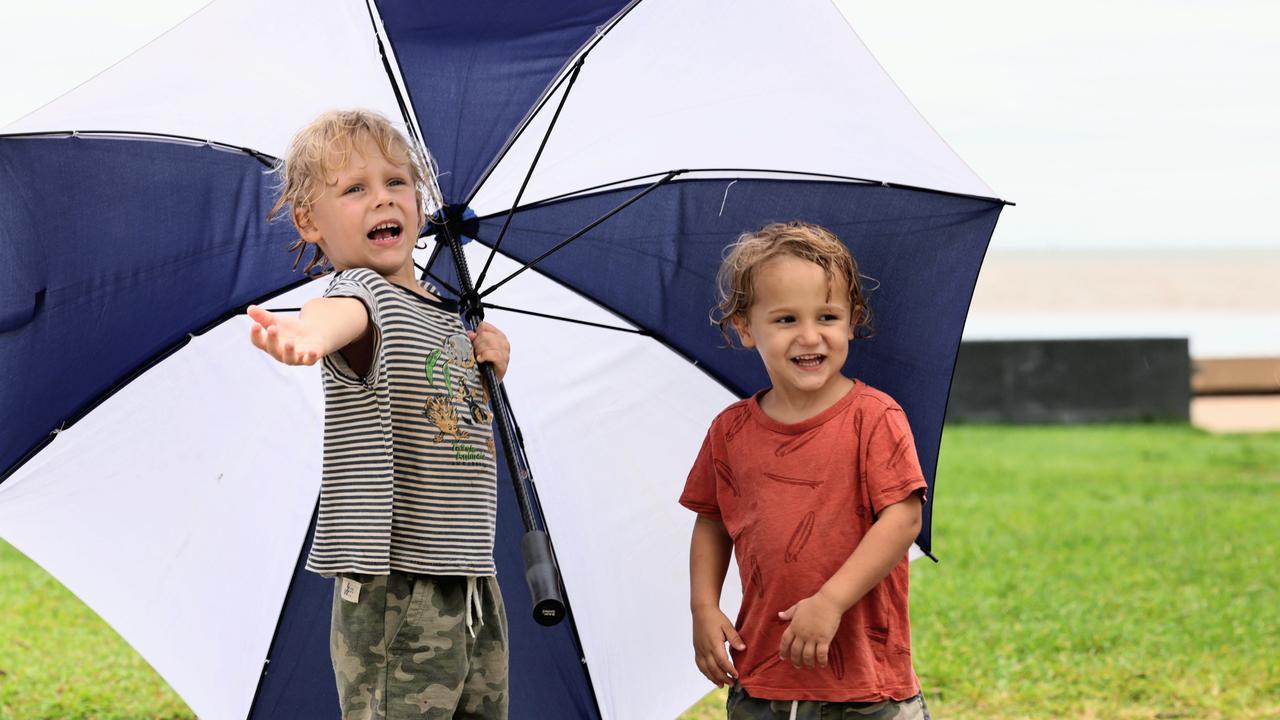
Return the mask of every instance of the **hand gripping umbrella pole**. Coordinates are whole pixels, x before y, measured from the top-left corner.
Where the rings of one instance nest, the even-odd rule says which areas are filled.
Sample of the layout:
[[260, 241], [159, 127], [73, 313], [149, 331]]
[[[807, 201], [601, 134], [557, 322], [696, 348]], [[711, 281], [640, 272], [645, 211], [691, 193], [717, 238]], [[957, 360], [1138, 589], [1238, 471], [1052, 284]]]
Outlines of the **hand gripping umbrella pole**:
[[[517, 452], [518, 444], [505, 395], [499, 391], [499, 382], [490, 362], [479, 363], [479, 370], [491, 403], [497, 428], [501, 436], [505, 458], [512, 480], [525, 532], [521, 543], [525, 570], [525, 577], [531, 596], [534, 621], [546, 627], [562, 622], [566, 614], [566, 606], [560, 591], [560, 580], [551, 547], [549, 534], [538, 528], [537, 518], [526, 483], [533, 478], [522, 453]], [[446, 242], [456, 267], [461, 312], [467, 330], [474, 330], [484, 316], [480, 296], [472, 282], [462, 247], [459, 219], [446, 215], [445, 225], [437, 236], [437, 242]]]

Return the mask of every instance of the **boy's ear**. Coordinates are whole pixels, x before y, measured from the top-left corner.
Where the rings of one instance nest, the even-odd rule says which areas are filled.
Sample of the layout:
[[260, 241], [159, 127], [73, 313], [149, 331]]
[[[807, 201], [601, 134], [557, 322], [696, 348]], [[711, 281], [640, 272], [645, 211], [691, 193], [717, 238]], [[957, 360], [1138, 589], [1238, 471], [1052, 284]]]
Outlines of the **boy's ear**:
[[851, 340], [855, 339], [856, 334], [855, 329], [857, 325], [861, 320], [865, 311], [864, 306], [859, 305], [854, 307], [850, 317], [850, 322], [848, 328], [848, 339]]
[[849, 334], [850, 340], [856, 339], [857, 335], [856, 329], [858, 325], [862, 323], [868, 319], [869, 311], [868, 305], [864, 304], [860, 304], [855, 307], [849, 329]]
[[292, 212], [292, 218], [296, 228], [304, 242], [311, 244], [315, 244], [321, 237], [319, 230], [316, 226], [309, 208], [302, 207], [302, 208], [295, 207]]
[[744, 348], [755, 348], [755, 343], [751, 334], [749, 325], [745, 319], [740, 314], [736, 314], [731, 317], [731, 322], [739, 338], [740, 342]]

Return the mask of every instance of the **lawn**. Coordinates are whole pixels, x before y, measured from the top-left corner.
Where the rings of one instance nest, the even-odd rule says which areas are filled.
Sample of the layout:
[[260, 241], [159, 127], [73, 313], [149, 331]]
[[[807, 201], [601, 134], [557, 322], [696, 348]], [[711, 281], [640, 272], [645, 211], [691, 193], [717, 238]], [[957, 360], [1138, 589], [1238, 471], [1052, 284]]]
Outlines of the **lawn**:
[[[1117, 426], [1034, 428], [951, 426], [944, 437], [934, 532], [939, 565], [923, 559], [913, 565], [912, 608], [915, 664], [935, 718], [1280, 718], [1280, 435], [1213, 436], [1182, 426]], [[108, 627], [58, 584], [6, 544], [0, 542], [0, 718], [190, 718], [183, 703]], [[714, 693], [683, 716], [682, 720], [723, 718], [722, 693]]]

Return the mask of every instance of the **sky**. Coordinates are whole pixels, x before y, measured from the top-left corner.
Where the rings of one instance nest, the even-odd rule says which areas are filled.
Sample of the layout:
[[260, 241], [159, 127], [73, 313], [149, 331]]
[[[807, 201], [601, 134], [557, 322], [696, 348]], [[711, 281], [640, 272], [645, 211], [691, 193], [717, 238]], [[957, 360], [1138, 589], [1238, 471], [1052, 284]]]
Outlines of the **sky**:
[[[982, 0], [966, 3], [924, 0], [908, 3], [836, 0], [839, 7], [873, 53], [932, 125], [999, 195], [1018, 204], [1003, 214], [992, 249], [1226, 247], [1280, 248], [1280, 226], [1271, 215], [1280, 200], [1280, 7], [1279, 3], [1238, 0], [1204, 3], [1179, 0], [1053, 3]], [[62, 94], [206, 4], [205, 0], [135, 0], [107, 3], [3, 0], [5, 21], [0, 28], [0, 67], [5, 68], [0, 104], [0, 127]]]
[[985, 1], [960, 3], [929, 0], [901, 3], [840, 0], [839, 6], [892, 77], [955, 150], [1002, 196], [1019, 204], [1002, 215], [995, 246], [1221, 246], [1280, 247], [1280, 225], [1272, 215], [1280, 201], [1280, 19], [1280, 3], [1234, 0], [1218, 2], [1077, 0], [1071, 3]]

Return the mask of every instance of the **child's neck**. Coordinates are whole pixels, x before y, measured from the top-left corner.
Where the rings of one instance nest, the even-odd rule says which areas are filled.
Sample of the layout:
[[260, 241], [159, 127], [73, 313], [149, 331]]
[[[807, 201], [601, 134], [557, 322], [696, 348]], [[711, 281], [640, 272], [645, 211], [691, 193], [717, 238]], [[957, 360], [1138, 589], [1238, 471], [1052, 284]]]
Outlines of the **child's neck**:
[[[423, 287], [411, 270], [405, 271], [401, 270], [389, 275], [380, 274], [384, 279], [393, 284], [397, 285], [428, 299], [435, 300], [440, 299]], [[335, 269], [341, 270], [352, 269], [344, 267], [336, 267]]]
[[770, 418], [783, 424], [794, 424], [810, 419], [831, 407], [847, 394], [854, 385], [854, 381], [841, 375], [818, 392], [807, 392], [803, 393], [791, 392], [775, 384], [759, 401], [760, 408]]
[[423, 297], [433, 300], [439, 300], [436, 296], [431, 293], [415, 278], [405, 279], [401, 277], [393, 275], [394, 276], [384, 276], [387, 281], [409, 290]]

